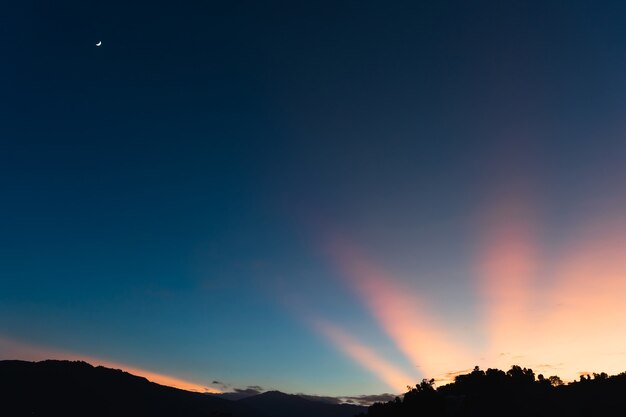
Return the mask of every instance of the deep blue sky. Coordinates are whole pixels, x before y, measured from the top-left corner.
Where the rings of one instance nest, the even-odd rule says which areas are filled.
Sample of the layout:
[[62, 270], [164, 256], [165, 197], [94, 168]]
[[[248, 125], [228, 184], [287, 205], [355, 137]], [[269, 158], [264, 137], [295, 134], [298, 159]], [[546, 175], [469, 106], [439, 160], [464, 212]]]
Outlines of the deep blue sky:
[[[11, 343], [121, 363], [218, 388], [255, 385], [292, 392], [343, 395], [395, 392], [404, 385], [389, 367], [403, 371], [409, 382], [479, 364], [495, 367], [500, 352], [534, 367], [552, 361], [550, 348], [536, 352], [504, 331], [496, 316], [515, 328], [527, 330], [505, 306], [517, 303], [536, 314], [552, 314], [554, 324], [575, 316], [586, 282], [600, 279], [592, 298], [615, 316], [611, 296], [626, 277], [626, 266], [618, 260], [574, 255], [581, 253], [625, 253], [620, 235], [624, 214], [626, 75], [626, 7], [623, 2], [548, 1], [396, 2], [62, 2], [7, 3], [0, 8], [0, 341], [5, 340], [4, 356], [15, 355]], [[437, 358], [425, 347], [411, 353], [406, 343], [437, 346], [434, 328], [470, 363]], [[582, 371], [614, 371], [610, 362], [590, 362], [573, 351], [560, 371], [566, 376]], [[408, 293], [415, 320], [404, 324], [386, 303]], [[626, 353], [626, 342], [618, 340], [605, 349]], [[559, 341], [568, 341], [586, 328], [564, 333]], [[573, 276], [571, 270], [590, 270], [584, 277]], [[573, 260], [585, 259], [585, 268], [574, 268]], [[355, 343], [374, 355], [362, 356]]]

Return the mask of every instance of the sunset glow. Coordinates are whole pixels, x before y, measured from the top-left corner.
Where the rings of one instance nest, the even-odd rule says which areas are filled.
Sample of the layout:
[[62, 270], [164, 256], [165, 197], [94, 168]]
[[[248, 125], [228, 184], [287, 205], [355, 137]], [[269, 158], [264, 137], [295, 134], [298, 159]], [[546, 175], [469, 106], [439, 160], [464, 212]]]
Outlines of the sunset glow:
[[[455, 369], [463, 369], [468, 364], [507, 369], [513, 364], [522, 364], [546, 375], [557, 374], [568, 380], [576, 380], [585, 369], [596, 369], [611, 373], [621, 373], [621, 365], [615, 360], [626, 355], [626, 317], [626, 309], [621, 296], [626, 293], [626, 268], [624, 223], [616, 219], [594, 227], [581, 227], [572, 244], [560, 249], [561, 256], [557, 259], [543, 259], [533, 232], [538, 228], [530, 219], [527, 210], [509, 202], [491, 214], [477, 265], [477, 295], [481, 300], [486, 351], [479, 351], [452, 336], [458, 332], [453, 323], [444, 323], [437, 319], [437, 307], [363, 256], [355, 246], [342, 239], [333, 239], [329, 252], [352, 290], [360, 297], [382, 328], [411, 362], [418, 366], [423, 377], [435, 377], [440, 384], [452, 381]], [[379, 357], [364, 362], [362, 354], [359, 363], [377, 373], [381, 379], [389, 380], [378, 367], [367, 365], [385, 360]], [[337, 344], [343, 351], [354, 344], [344, 341]], [[538, 282], [543, 280], [551, 284], [539, 286]], [[332, 339], [341, 340], [336, 334]]]
[[235, 399], [274, 390], [336, 401], [394, 400], [411, 386], [433, 378], [439, 387], [474, 369], [522, 367], [567, 381], [578, 380], [581, 373], [622, 373], [626, 364], [626, 1], [554, 1], [264, 2], [88, 2], [63, 0], [50, 2], [9, 2], [3, 27], [0, 108], [0, 360], [63, 359], [122, 369], [163, 385]]
[[163, 385], [185, 390], [203, 393], [220, 393], [221, 391], [211, 387], [206, 386], [179, 378], [155, 372], [124, 364], [74, 352], [65, 351], [41, 346], [35, 346], [4, 337], [0, 336], [0, 358], [8, 358], [31, 361], [39, 361], [51, 359], [74, 361], [83, 361], [95, 366], [103, 366], [108, 368], [117, 369], [145, 378], [152, 382]]

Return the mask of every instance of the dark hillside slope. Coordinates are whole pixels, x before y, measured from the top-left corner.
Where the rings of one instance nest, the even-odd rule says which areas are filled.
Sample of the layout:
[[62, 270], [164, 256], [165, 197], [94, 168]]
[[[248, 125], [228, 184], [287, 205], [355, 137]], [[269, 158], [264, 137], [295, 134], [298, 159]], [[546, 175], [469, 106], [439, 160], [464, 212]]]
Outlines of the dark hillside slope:
[[309, 400], [303, 398], [274, 391], [235, 401], [224, 399], [217, 396], [186, 391], [153, 383], [144, 378], [118, 370], [93, 366], [85, 362], [48, 360], [40, 362], [12, 361], [0, 361], [0, 416], [15, 417], [76, 417], [80, 416], [109, 417], [294, 417], [350, 417], [366, 411], [365, 407], [331, 404]]
[[219, 416], [254, 417], [245, 411], [243, 407], [230, 401], [199, 393], [190, 392], [160, 385], [122, 371], [101, 367], [94, 367], [84, 362], [56, 361], [51, 360], [39, 362], [11, 361], [0, 361], [0, 415], [16, 417], [27, 416], [71, 417], [75, 416], [116, 417], [137, 417], [141, 416], [160, 417], [215, 417]]

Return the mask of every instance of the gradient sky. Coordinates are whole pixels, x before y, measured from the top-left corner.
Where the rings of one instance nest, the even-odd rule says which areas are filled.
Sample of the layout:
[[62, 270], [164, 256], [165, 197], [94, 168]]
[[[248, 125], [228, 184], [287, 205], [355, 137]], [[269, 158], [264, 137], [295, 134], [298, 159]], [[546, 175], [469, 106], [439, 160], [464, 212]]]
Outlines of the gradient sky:
[[442, 383], [472, 366], [506, 368], [515, 363], [568, 380], [583, 372], [626, 371], [626, 96], [626, 6], [623, 1], [292, 2], [88, 2], [13, 2], [0, 6], [0, 358], [75, 358], [132, 370], [162, 382], [194, 389], [224, 391], [251, 386], [322, 395], [397, 393], [426, 376]]

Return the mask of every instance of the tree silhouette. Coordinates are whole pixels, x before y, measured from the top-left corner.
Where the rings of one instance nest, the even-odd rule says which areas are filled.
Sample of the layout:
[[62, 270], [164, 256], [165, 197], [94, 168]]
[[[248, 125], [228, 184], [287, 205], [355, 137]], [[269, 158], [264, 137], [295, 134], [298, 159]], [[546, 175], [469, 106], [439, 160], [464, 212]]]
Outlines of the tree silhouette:
[[507, 372], [491, 368], [484, 371], [477, 366], [469, 373], [456, 376], [453, 383], [435, 388], [433, 379], [424, 379], [414, 387], [409, 387], [402, 400], [398, 398], [392, 402], [375, 404], [368, 409], [368, 416], [381, 417], [436, 417], [440, 416], [453, 417], [483, 417], [508, 416], [517, 417], [528, 416], [551, 417], [563, 415], [572, 416], [626, 416], [626, 373], [610, 376], [603, 372], [590, 375], [581, 375], [580, 381], [566, 384], [556, 375], [546, 378], [541, 374], [536, 376], [532, 369], [514, 365]]
[[561, 379], [561, 378], [555, 375], [551, 376], [548, 379], [550, 383], [553, 387], [556, 387], [564, 385], [564, 383]]

